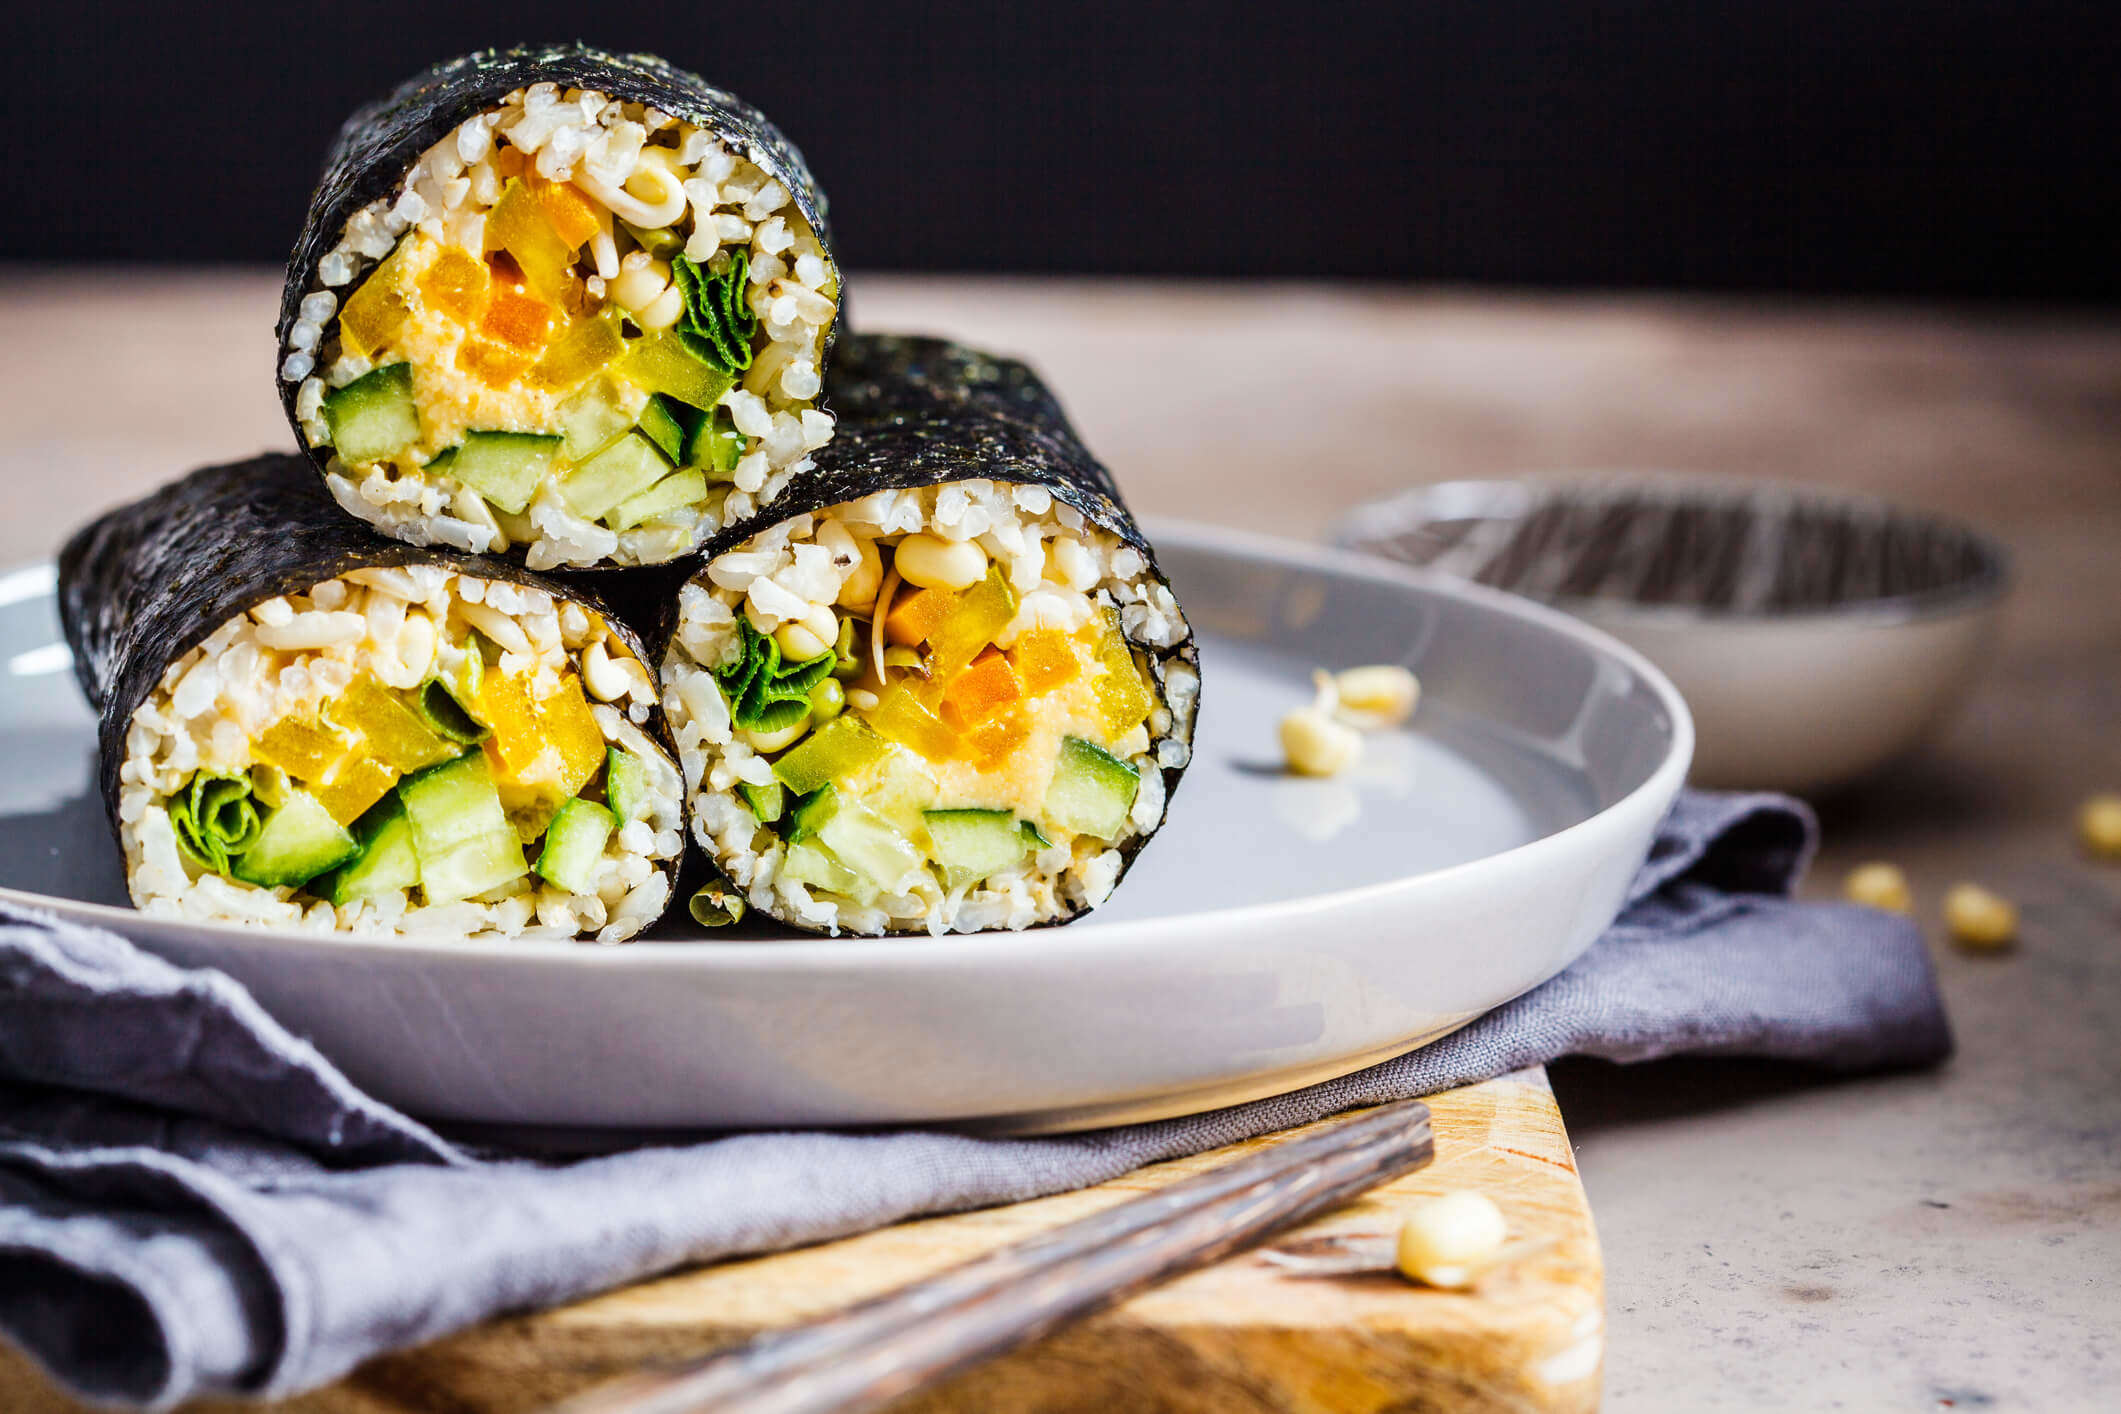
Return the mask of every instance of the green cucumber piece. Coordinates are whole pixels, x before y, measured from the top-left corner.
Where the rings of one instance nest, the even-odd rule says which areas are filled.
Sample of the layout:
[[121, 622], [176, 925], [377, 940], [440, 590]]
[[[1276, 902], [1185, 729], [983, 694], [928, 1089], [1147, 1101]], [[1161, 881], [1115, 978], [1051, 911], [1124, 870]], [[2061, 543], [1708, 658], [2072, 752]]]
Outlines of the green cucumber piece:
[[623, 531], [648, 520], [692, 505], [704, 499], [707, 493], [707, 480], [699, 470], [684, 470], [665, 477], [647, 490], [620, 503], [605, 516], [605, 523], [613, 530]]
[[570, 471], [561, 484], [561, 492], [570, 507], [582, 518], [596, 520], [621, 502], [644, 492], [671, 472], [670, 464], [646, 437], [628, 433]]
[[609, 378], [600, 378], [573, 395], [557, 409], [562, 432], [565, 456], [578, 465], [605, 448], [635, 425], [615, 384]]
[[631, 753], [616, 747], [607, 747], [605, 792], [607, 804], [621, 824], [647, 816], [648, 773], [644, 763]]
[[320, 802], [303, 790], [291, 789], [284, 803], [270, 813], [254, 843], [231, 861], [230, 872], [235, 879], [262, 886], [301, 885], [349, 860], [360, 848], [353, 834], [335, 820]]
[[932, 844], [931, 855], [943, 869], [946, 888], [958, 889], [1021, 862], [1031, 846], [1017, 817], [1008, 810], [968, 809], [927, 810], [923, 818]]
[[818, 829], [817, 839], [833, 852], [835, 858], [879, 889], [895, 887], [906, 874], [922, 865], [922, 855], [908, 838], [862, 807], [844, 801]]
[[701, 468], [710, 476], [720, 479], [731, 476], [749, 440], [736, 429], [726, 409], [718, 407], [710, 415], [700, 416], [690, 426], [679, 457], [681, 465]]
[[830, 820], [839, 808], [840, 798], [836, 786], [827, 784], [798, 803], [791, 814], [788, 838], [792, 844], [812, 838], [825, 823]]
[[660, 394], [650, 396], [636, 424], [641, 434], [648, 438], [673, 464], [678, 463], [686, 430], [674, 409], [684, 406]]
[[384, 459], [417, 442], [422, 434], [408, 361], [381, 366], [325, 396], [321, 407], [339, 457], [350, 466]]
[[536, 863], [536, 874], [574, 895], [590, 894], [596, 865], [618, 824], [611, 811], [602, 806], [579, 798], [571, 798], [562, 803], [547, 827], [543, 848]]
[[423, 469], [428, 473], [437, 475], [452, 474], [451, 470], [460, 449], [454, 446], [442, 451], [429, 460]]
[[721, 879], [714, 879], [696, 891], [689, 901], [688, 910], [696, 923], [707, 928], [729, 926], [741, 921], [747, 911], [747, 903], [743, 895]]
[[1042, 815], [1049, 822], [1065, 830], [1108, 840], [1116, 838], [1124, 826], [1139, 787], [1139, 771], [1089, 741], [1076, 737], [1065, 737], [1043, 803]]
[[352, 827], [360, 851], [327, 878], [316, 881], [311, 889], [336, 906], [359, 899], [411, 889], [420, 882], [420, 870], [409, 821], [400, 799], [391, 794], [365, 813]]
[[815, 839], [791, 845], [785, 853], [780, 871], [782, 876], [814, 887], [826, 889], [866, 903], [874, 899], [877, 891], [868, 881], [844, 865]]
[[452, 901], [483, 893], [528, 873], [520, 841], [501, 804], [485, 754], [481, 750], [422, 771], [402, 781], [397, 790], [410, 822], [426, 900], [430, 904]]
[[738, 792], [756, 818], [762, 823], [770, 824], [780, 819], [785, 806], [785, 788], [776, 780], [765, 786], [758, 786], [747, 782], [738, 784]]
[[563, 439], [557, 435], [511, 432], [469, 431], [449, 468], [449, 474], [473, 489], [498, 508], [513, 515], [523, 513], [561, 450]]

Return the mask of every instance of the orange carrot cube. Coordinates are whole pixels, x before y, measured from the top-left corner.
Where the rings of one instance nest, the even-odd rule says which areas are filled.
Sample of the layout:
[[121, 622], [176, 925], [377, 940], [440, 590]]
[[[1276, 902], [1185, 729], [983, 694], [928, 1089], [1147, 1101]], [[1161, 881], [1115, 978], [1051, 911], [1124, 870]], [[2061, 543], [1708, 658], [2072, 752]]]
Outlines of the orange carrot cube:
[[602, 225], [595, 205], [572, 184], [548, 181], [531, 173], [526, 178], [539, 208], [554, 232], [570, 250], [577, 251], [600, 230]]
[[941, 626], [948, 615], [956, 596], [949, 591], [919, 587], [911, 593], [900, 593], [885, 620], [886, 642], [901, 646], [915, 646], [928, 641]]
[[491, 288], [487, 307], [477, 326], [482, 334], [521, 351], [534, 354], [544, 348], [551, 326], [554, 312], [551, 306], [523, 289], [496, 281]]
[[1005, 655], [991, 648], [954, 679], [945, 690], [943, 704], [945, 718], [961, 727], [982, 721], [1005, 705], [1019, 700], [1024, 694], [1016, 670]]

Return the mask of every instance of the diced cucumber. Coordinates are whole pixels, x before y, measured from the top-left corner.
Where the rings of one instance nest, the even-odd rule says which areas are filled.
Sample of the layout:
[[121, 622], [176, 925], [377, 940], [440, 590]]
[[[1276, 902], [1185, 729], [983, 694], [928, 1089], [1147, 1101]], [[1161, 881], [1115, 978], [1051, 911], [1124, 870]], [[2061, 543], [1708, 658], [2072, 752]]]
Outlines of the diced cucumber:
[[704, 499], [707, 493], [706, 477], [699, 470], [684, 470], [665, 477], [647, 490], [620, 503], [605, 516], [605, 523], [613, 530], [626, 530], [642, 522], [694, 504]]
[[926, 811], [923, 818], [932, 843], [931, 855], [943, 869], [946, 888], [957, 889], [1019, 863], [1031, 846], [1016, 816], [1011, 811], [990, 809], [947, 809]]
[[511, 514], [523, 513], [561, 450], [562, 438], [556, 435], [511, 432], [469, 431], [450, 466], [448, 474], [474, 489], [498, 508]]
[[837, 811], [841, 799], [835, 785], [827, 784], [797, 804], [791, 816], [788, 837], [791, 843], [804, 841], [816, 835], [818, 831]]
[[663, 395], [657, 394], [650, 397], [636, 424], [642, 434], [658, 447], [671, 462], [678, 463], [681, 454], [685, 431], [674, 409], [680, 405]]
[[724, 478], [733, 473], [748, 441], [735, 427], [726, 409], [718, 407], [710, 414], [698, 417], [690, 426], [681, 453], [681, 465], [701, 468], [714, 477]]
[[457, 456], [459, 448], [453, 446], [438, 453], [426, 463], [424, 470], [430, 474], [439, 475], [453, 474], [451, 468]]
[[647, 814], [648, 773], [645, 764], [631, 753], [616, 747], [607, 747], [605, 793], [608, 806], [622, 825]]
[[817, 837], [841, 862], [880, 889], [896, 887], [901, 879], [922, 864], [922, 856], [909, 839], [865, 809], [844, 801], [820, 827]]
[[484, 751], [473, 751], [448, 763], [427, 769], [401, 782], [397, 790], [410, 822], [426, 900], [431, 904], [452, 901], [482, 893], [528, 873], [519, 839], [504, 810]]
[[591, 893], [595, 868], [618, 824], [612, 813], [603, 806], [578, 798], [571, 798], [562, 803], [546, 829], [544, 845], [534, 868], [539, 876], [575, 895]]
[[1044, 818], [1064, 830], [1108, 840], [1116, 838], [1125, 824], [1140, 784], [1137, 770], [1091, 742], [1075, 737], [1066, 737], [1063, 742], [1043, 804]]
[[572, 509], [585, 519], [597, 520], [616, 505], [648, 489], [670, 472], [670, 464], [650, 441], [636, 433], [620, 437], [569, 473], [561, 483], [562, 495]]
[[1044, 850], [1052, 847], [1053, 842], [1030, 821], [1020, 821], [1020, 828], [1027, 850]]
[[785, 788], [776, 780], [765, 786], [757, 786], [747, 782], [738, 784], [738, 792], [756, 818], [762, 823], [770, 824], [781, 818], [785, 803]]
[[322, 410], [339, 457], [350, 466], [374, 461], [390, 456], [420, 440], [421, 428], [412, 387], [412, 367], [408, 361], [381, 366], [325, 396]]
[[579, 464], [603, 449], [633, 426], [633, 419], [624, 406], [620, 392], [610, 379], [598, 379], [573, 395], [559, 407], [558, 414], [564, 437], [564, 449], [568, 460]]
[[875, 897], [877, 890], [873, 885], [840, 862], [816, 840], [790, 845], [785, 854], [781, 867], [781, 876], [818, 888], [824, 888], [866, 903]]
[[353, 830], [360, 851], [326, 879], [319, 879], [312, 889], [336, 906], [367, 897], [407, 890], [420, 883], [420, 871], [409, 820], [400, 800], [394, 795], [388, 796], [356, 821]]
[[283, 805], [270, 812], [254, 844], [231, 861], [231, 875], [242, 881], [268, 887], [300, 885], [346, 862], [360, 849], [354, 836], [331, 816], [324, 806], [308, 793], [291, 788]]

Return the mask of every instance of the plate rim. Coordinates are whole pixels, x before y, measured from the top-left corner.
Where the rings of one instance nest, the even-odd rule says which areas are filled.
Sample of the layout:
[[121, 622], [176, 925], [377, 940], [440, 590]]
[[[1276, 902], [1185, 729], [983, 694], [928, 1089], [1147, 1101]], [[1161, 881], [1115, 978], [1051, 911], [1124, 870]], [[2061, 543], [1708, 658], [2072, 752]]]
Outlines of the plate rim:
[[[1324, 909], [1361, 906], [1385, 892], [1442, 886], [1471, 870], [1526, 863], [1540, 853], [1571, 851], [1577, 839], [1658, 795], [1669, 801], [1682, 786], [1695, 749], [1695, 727], [1690, 710], [1671, 680], [1646, 657], [1602, 628], [1523, 596], [1359, 551], [1175, 517], [1147, 517], [1142, 523], [1152, 543], [1336, 574], [1349, 574], [1471, 602], [1551, 631], [1625, 665], [1658, 696], [1674, 727], [1663, 757], [1638, 786], [1573, 824], [1518, 845], [1438, 869], [1288, 899], [1205, 908], [1181, 914], [1106, 923], [1093, 911], [1067, 926], [1071, 951], [1130, 953], [1153, 947], [1176, 923], [1194, 927], [1220, 918], [1253, 924], [1293, 921]], [[579, 940], [450, 938], [445, 935], [336, 935], [149, 914], [135, 908], [78, 901], [0, 885], [0, 902], [89, 921], [126, 936], [129, 925], [174, 926], [206, 933], [231, 945], [450, 958], [507, 958], [527, 964], [630, 968], [683, 964], [741, 970], [767, 956], [795, 971], [840, 966], [857, 955], [865, 966], [914, 967], [993, 960], [985, 955], [1018, 953], [1023, 933], [1007, 931], [754, 940], [674, 939], [601, 946]], [[37, 590], [6, 592], [36, 574], [56, 592], [54, 562], [42, 560], [0, 568], [0, 608], [36, 597]]]

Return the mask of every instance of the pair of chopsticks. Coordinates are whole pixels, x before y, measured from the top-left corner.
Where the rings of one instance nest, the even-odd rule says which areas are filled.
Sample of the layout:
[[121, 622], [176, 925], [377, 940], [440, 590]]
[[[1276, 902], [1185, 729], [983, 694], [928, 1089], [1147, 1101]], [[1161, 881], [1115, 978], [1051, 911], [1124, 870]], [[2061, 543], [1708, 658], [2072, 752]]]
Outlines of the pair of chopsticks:
[[812, 1322], [764, 1334], [732, 1350], [686, 1364], [629, 1376], [560, 1405], [552, 1414], [781, 1414], [872, 1409], [1014, 1348], [1163, 1280], [1230, 1255], [1427, 1163], [1434, 1154], [1428, 1112], [1420, 1101], [1402, 1101], [1262, 1151], [1018, 1243]]

